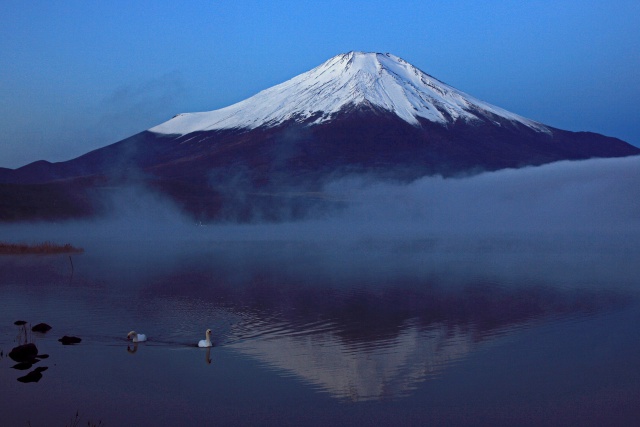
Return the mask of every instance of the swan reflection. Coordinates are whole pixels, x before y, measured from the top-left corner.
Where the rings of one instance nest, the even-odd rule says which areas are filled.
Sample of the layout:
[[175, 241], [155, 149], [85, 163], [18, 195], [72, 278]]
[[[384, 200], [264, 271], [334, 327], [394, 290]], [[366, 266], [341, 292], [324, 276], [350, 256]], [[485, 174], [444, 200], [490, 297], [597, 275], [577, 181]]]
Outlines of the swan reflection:
[[211, 351], [211, 347], [207, 347], [206, 349], [205, 360], [206, 364], [208, 364], [208, 365], [212, 363], [212, 360], [210, 356]]

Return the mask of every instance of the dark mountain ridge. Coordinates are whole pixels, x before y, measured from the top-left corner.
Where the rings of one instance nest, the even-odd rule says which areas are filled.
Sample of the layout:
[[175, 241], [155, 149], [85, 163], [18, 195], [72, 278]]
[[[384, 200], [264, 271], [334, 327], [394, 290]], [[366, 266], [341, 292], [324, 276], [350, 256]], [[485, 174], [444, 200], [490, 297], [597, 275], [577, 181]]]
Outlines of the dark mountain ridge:
[[[259, 213], [260, 219], [303, 218], [311, 209], [333, 206], [321, 194], [325, 183], [345, 175], [364, 174], [375, 178], [408, 182], [427, 175], [453, 177], [506, 168], [519, 168], [563, 160], [578, 160], [596, 157], [620, 157], [640, 154], [640, 149], [618, 139], [588, 132], [570, 132], [539, 124], [479, 101], [439, 82], [396, 57], [388, 55], [351, 53], [330, 60], [313, 70], [237, 104], [214, 112], [179, 115], [159, 126], [65, 162], [53, 163], [38, 161], [14, 170], [0, 168], [0, 220], [53, 219], [101, 215], [107, 208], [103, 202], [104, 194], [129, 185], [141, 186], [166, 196], [186, 212], [201, 220], [228, 219], [249, 221]], [[327, 87], [336, 83], [340, 91], [327, 94]], [[355, 99], [342, 101], [345, 87], [351, 87], [347, 94]], [[268, 111], [264, 123], [261, 114], [274, 103], [275, 112]], [[312, 103], [319, 103], [328, 111], [314, 111]], [[315, 88], [320, 77], [325, 79], [319, 89]]]

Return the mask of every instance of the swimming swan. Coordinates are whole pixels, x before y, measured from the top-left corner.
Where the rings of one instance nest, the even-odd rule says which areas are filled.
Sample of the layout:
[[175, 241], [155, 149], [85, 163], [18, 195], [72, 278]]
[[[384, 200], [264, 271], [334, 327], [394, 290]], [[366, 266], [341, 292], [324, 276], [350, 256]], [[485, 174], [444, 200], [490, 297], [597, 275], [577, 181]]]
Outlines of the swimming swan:
[[130, 338], [134, 343], [143, 342], [147, 340], [147, 338], [145, 334], [139, 334], [134, 331], [132, 331], [128, 333], [127, 337], [128, 341]]
[[212, 347], [213, 345], [211, 341], [211, 329], [207, 329], [205, 333], [206, 337], [206, 339], [204, 340], [200, 340], [198, 343], [198, 347]]

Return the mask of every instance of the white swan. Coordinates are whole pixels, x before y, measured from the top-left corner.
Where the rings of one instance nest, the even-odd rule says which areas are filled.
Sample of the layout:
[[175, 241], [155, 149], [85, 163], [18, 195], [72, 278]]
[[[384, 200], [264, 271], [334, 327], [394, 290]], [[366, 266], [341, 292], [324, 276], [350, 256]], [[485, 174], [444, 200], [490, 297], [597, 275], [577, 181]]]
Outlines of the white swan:
[[128, 333], [127, 337], [128, 341], [130, 338], [134, 343], [143, 342], [147, 340], [147, 338], [145, 334], [139, 334], [134, 331], [132, 331]]
[[205, 333], [206, 337], [206, 339], [204, 340], [200, 340], [198, 343], [198, 347], [212, 347], [213, 345], [211, 341], [211, 329], [207, 329]]

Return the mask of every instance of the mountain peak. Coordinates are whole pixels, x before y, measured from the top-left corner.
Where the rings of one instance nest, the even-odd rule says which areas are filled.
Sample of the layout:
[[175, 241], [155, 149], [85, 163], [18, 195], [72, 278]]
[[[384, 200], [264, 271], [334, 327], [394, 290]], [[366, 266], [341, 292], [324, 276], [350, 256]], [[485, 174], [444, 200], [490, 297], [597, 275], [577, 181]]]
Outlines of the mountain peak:
[[458, 120], [472, 121], [479, 120], [495, 121], [495, 116], [525, 125], [538, 131], [549, 132], [545, 126], [474, 98], [432, 77], [400, 58], [389, 53], [380, 53], [351, 51], [331, 58], [322, 64], [281, 84], [269, 88], [243, 101], [215, 111], [180, 114], [168, 121], [149, 130], [153, 132], [165, 134], [185, 134], [198, 131], [239, 128], [251, 129], [262, 126], [272, 127], [290, 120], [312, 124], [317, 124], [327, 121], [348, 107], [366, 104], [391, 112], [412, 125], [419, 126], [421, 119], [443, 124], [452, 123]]

